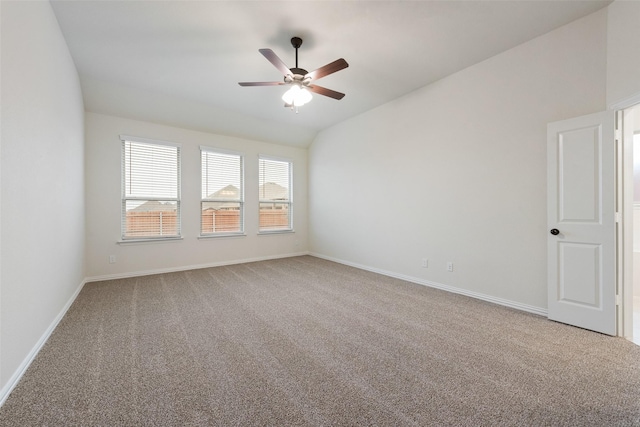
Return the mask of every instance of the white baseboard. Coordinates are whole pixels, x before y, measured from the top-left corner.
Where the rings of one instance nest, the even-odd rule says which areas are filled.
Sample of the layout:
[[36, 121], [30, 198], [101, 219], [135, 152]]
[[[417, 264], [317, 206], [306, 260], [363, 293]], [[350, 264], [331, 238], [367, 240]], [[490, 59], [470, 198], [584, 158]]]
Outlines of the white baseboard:
[[0, 389], [0, 407], [4, 404], [6, 400], [26, 371], [57, 326], [69, 309], [75, 300], [87, 281], [85, 278], [80, 284], [64, 306], [46, 330], [8, 381], [2, 389]]
[[305, 251], [296, 253], [282, 254], [251, 258], [240, 259], [202, 264], [166, 268], [149, 270], [120, 273], [88, 277], [84, 280], [87, 282], [92, 282], [109, 280], [126, 278], [174, 272], [190, 270], [223, 266], [262, 261], [300, 256], [309, 255], [309, 252]]
[[339, 259], [312, 252], [309, 255], [368, 271], [399, 279], [413, 283], [475, 298], [481, 300], [512, 308], [523, 311], [542, 316], [547, 317], [547, 310], [542, 308], [533, 306], [488, 295], [462, 289], [418, 278], [380, 269]]

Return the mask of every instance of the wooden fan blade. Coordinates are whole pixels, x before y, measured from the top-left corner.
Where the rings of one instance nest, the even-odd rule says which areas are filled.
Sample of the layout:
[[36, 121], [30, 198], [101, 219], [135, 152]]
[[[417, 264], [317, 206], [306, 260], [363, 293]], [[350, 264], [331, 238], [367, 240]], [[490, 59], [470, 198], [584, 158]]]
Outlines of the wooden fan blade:
[[345, 95], [346, 94], [342, 93], [316, 85], [310, 85], [306, 87], [311, 91], [318, 94], [333, 98], [338, 100], [342, 99]]
[[342, 58], [337, 60], [307, 74], [305, 77], [310, 77], [314, 80], [316, 80], [341, 70], [349, 66], [347, 62]]
[[282, 60], [270, 49], [264, 48], [266, 49], [259, 49], [259, 52], [281, 72], [285, 76], [291, 73], [290, 69], [286, 66]]
[[283, 82], [239, 82], [238, 84], [245, 87], [248, 86], [268, 86], [285, 85], [285, 83]]

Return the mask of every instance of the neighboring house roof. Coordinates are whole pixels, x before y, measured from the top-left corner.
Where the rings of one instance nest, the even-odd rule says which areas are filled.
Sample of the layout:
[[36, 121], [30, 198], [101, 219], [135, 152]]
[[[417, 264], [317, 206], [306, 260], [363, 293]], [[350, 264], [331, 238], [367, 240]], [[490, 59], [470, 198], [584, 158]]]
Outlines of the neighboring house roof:
[[288, 200], [289, 196], [289, 190], [281, 185], [272, 182], [268, 182], [259, 187], [259, 200]]
[[[233, 185], [227, 185], [227, 186], [207, 196], [211, 199], [229, 199], [230, 202], [219, 201], [213, 202], [207, 202], [207, 209], [214, 209], [216, 210], [228, 208], [237, 208], [236, 204], [231, 200], [238, 200], [239, 189]], [[272, 200], [276, 201], [283, 200], [288, 200], [289, 192], [287, 188], [273, 182], [269, 182], [259, 186], [259, 200]]]
[[[214, 209], [216, 210], [228, 208], [237, 208], [236, 201], [239, 195], [239, 189], [233, 185], [228, 185], [223, 188], [209, 195], [210, 199], [229, 199], [229, 202], [221, 201], [211, 202], [207, 202], [207, 209]], [[259, 187], [259, 200], [274, 200], [272, 201], [288, 200], [289, 192], [287, 188], [275, 183], [269, 182]], [[152, 201], [148, 201], [131, 210], [137, 212], [175, 211], [175, 203], [170, 202]]]
[[225, 199], [234, 200], [233, 202], [224, 202], [220, 201], [214, 202], [207, 202], [207, 210], [212, 209], [216, 210], [228, 208], [237, 208], [235, 200], [239, 198], [239, 190], [236, 186], [232, 185], [227, 185], [221, 189], [209, 195], [208, 198], [213, 199]]
[[173, 202], [148, 201], [135, 208], [129, 211], [140, 212], [173, 211], [177, 210], [176, 209], [176, 204]]
[[239, 190], [236, 186], [232, 185], [228, 185], [223, 188], [209, 195], [208, 197], [214, 199], [224, 199], [237, 200], [239, 195]]

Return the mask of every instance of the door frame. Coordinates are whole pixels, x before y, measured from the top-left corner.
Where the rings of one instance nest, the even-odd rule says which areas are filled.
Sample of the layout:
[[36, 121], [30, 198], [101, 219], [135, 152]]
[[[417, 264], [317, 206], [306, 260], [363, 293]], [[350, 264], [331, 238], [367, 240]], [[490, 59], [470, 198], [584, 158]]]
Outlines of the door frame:
[[624, 220], [618, 232], [619, 246], [619, 255], [617, 260], [619, 275], [619, 283], [621, 296], [620, 311], [618, 315], [619, 331], [618, 335], [630, 340], [633, 338], [633, 287], [634, 253], [633, 240], [634, 232], [633, 228], [634, 218], [634, 166], [633, 153], [634, 129], [637, 125], [633, 119], [634, 114], [631, 107], [619, 111], [622, 117], [620, 166], [617, 171], [618, 181], [618, 190], [621, 197], [619, 203]]
[[[617, 137], [621, 140], [616, 143], [617, 155], [616, 182], [617, 192], [616, 209], [621, 215], [622, 219], [617, 229], [617, 247], [618, 251], [616, 259], [618, 276], [617, 285], [620, 298], [617, 315], [618, 331], [617, 335], [631, 340], [633, 336], [633, 215], [634, 211], [633, 194], [633, 151], [634, 123], [631, 108], [636, 106], [640, 107], [640, 92], [609, 106], [609, 110], [615, 110], [621, 119], [622, 129], [617, 130]], [[616, 120], [617, 126], [620, 120]]]

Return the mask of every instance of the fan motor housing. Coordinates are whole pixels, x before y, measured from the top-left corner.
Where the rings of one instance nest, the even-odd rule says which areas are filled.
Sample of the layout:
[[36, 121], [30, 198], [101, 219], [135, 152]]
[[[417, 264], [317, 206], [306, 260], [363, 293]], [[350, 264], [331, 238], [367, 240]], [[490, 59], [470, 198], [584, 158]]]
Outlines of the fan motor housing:
[[293, 75], [299, 75], [304, 76], [309, 73], [308, 72], [308, 71], [304, 69], [295, 67], [296, 68], [291, 68], [290, 70]]

